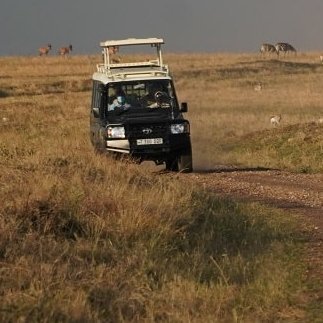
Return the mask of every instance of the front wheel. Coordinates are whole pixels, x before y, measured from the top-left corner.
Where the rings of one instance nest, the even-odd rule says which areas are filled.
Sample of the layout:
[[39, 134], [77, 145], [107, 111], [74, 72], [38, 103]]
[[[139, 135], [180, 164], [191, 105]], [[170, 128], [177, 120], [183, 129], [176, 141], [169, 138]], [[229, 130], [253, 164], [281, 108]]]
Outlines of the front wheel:
[[171, 157], [166, 160], [166, 170], [171, 171], [177, 171], [179, 170], [178, 165], [178, 158], [176, 157]]
[[185, 173], [191, 173], [193, 170], [192, 152], [190, 147], [190, 149], [178, 156], [172, 157], [166, 160], [166, 170], [171, 171], [173, 171]]
[[192, 152], [190, 148], [189, 150], [180, 156], [179, 155], [178, 162], [178, 168], [179, 172], [187, 173], [191, 173], [193, 171], [193, 167]]

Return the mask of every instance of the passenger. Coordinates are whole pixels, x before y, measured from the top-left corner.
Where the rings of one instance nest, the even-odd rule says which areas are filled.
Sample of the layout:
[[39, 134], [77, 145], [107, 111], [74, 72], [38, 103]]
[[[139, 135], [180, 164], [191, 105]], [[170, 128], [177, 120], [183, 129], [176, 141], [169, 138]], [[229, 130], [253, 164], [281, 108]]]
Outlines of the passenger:
[[130, 107], [131, 106], [130, 104], [126, 102], [126, 96], [124, 92], [121, 88], [118, 88], [116, 91], [116, 97], [111, 104], [108, 105], [108, 111], [111, 111], [115, 109], [116, 108], [122, 108], [126, 109]]

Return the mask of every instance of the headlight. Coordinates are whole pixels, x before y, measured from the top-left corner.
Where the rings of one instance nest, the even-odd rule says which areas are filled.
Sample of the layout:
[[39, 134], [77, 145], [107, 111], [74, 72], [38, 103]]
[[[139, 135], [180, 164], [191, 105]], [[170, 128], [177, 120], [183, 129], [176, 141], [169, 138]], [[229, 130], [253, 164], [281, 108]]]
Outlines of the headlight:
[[121, 126], [117, 127], [110, 127], [110, 125], [107, 129], [107, 132], [108, 138], [125, 138], [125, 128]]
[[172, 124], [170, 128], [172, 134], [176, 134], [189, 133], [189, 124], [187, 123], [182, 123], [178, 124]]

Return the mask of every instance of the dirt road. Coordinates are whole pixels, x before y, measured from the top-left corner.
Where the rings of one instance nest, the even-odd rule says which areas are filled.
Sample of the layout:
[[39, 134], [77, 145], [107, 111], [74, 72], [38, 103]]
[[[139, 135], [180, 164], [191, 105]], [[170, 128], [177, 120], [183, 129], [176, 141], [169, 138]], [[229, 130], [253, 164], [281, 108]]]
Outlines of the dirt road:
[[226, 196], [253, 201], [257, 201], [280, 208], [294, 210], [310, 218], [313, 217], [313, 222], [320, 224], [323, 230], [323, 174], [295, 174], [277, 170], [257, 169], [244, 169], [226, 166], [210, 170], [197, 171], [191, 174], [183, 175], [198, 183], [204, 187], [221, 195]]
[[[235, 167], [220, 166], [214, 169], [206, 171], [196, 171], [190, 174], [181, 174], [180, 176], [190, 180], [208, 190], [212, 191], [221, 196], [229, 197], [235, 200], [257, 201], [261, 203], [279, 208], [291, 212], [299, 214], [306, 229], [307, 243], [306, 241], [308, 269], [308, 278], [320, 281], [323, 287], [323, 174], [295, 174], [278, 170], [256, 169], [243, 169]], [[319, 290], [315, 296], [323, 300], [323, 290]]]

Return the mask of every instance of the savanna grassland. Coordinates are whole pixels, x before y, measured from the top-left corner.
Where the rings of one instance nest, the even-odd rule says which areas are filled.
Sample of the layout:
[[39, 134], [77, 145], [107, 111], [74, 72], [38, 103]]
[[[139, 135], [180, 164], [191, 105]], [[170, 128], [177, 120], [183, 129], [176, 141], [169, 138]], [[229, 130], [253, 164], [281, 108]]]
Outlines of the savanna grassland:
[[[157, 172], [152, 165], [137, 165], [94, 153], [89, 140], [89, 108], [91, 97], [91, 75], [100, 60], [99, 56], [49, 57], [0, 57], [0, 320], [6, 322], [228, 322], [319, 321], [321, 312], [313, 305], [308, 284], [305, 280], [306, 266], [304, 262], [303, 237], [297, 216], [287, 216], [282, 211], [254, 203], [244, 203], [218, 197], [191, 183]], [[164, 57], [174, 74], [179, 100], [189, 102], [188, 117], [191, 123], [194, 169], [210, 169], [220, 164], [275, 168], [296, 172], [323, 173], [323, 124], [319, 122], [323, 115], [323, 68], [316, 53], [306, 53], [279, 59], [250, 54], [168, 54]], [[274, 129], [268, 120], [272, 114], [282, 114], [281, 125]], [[254, 89], [261, 83], [260, 91]]]

